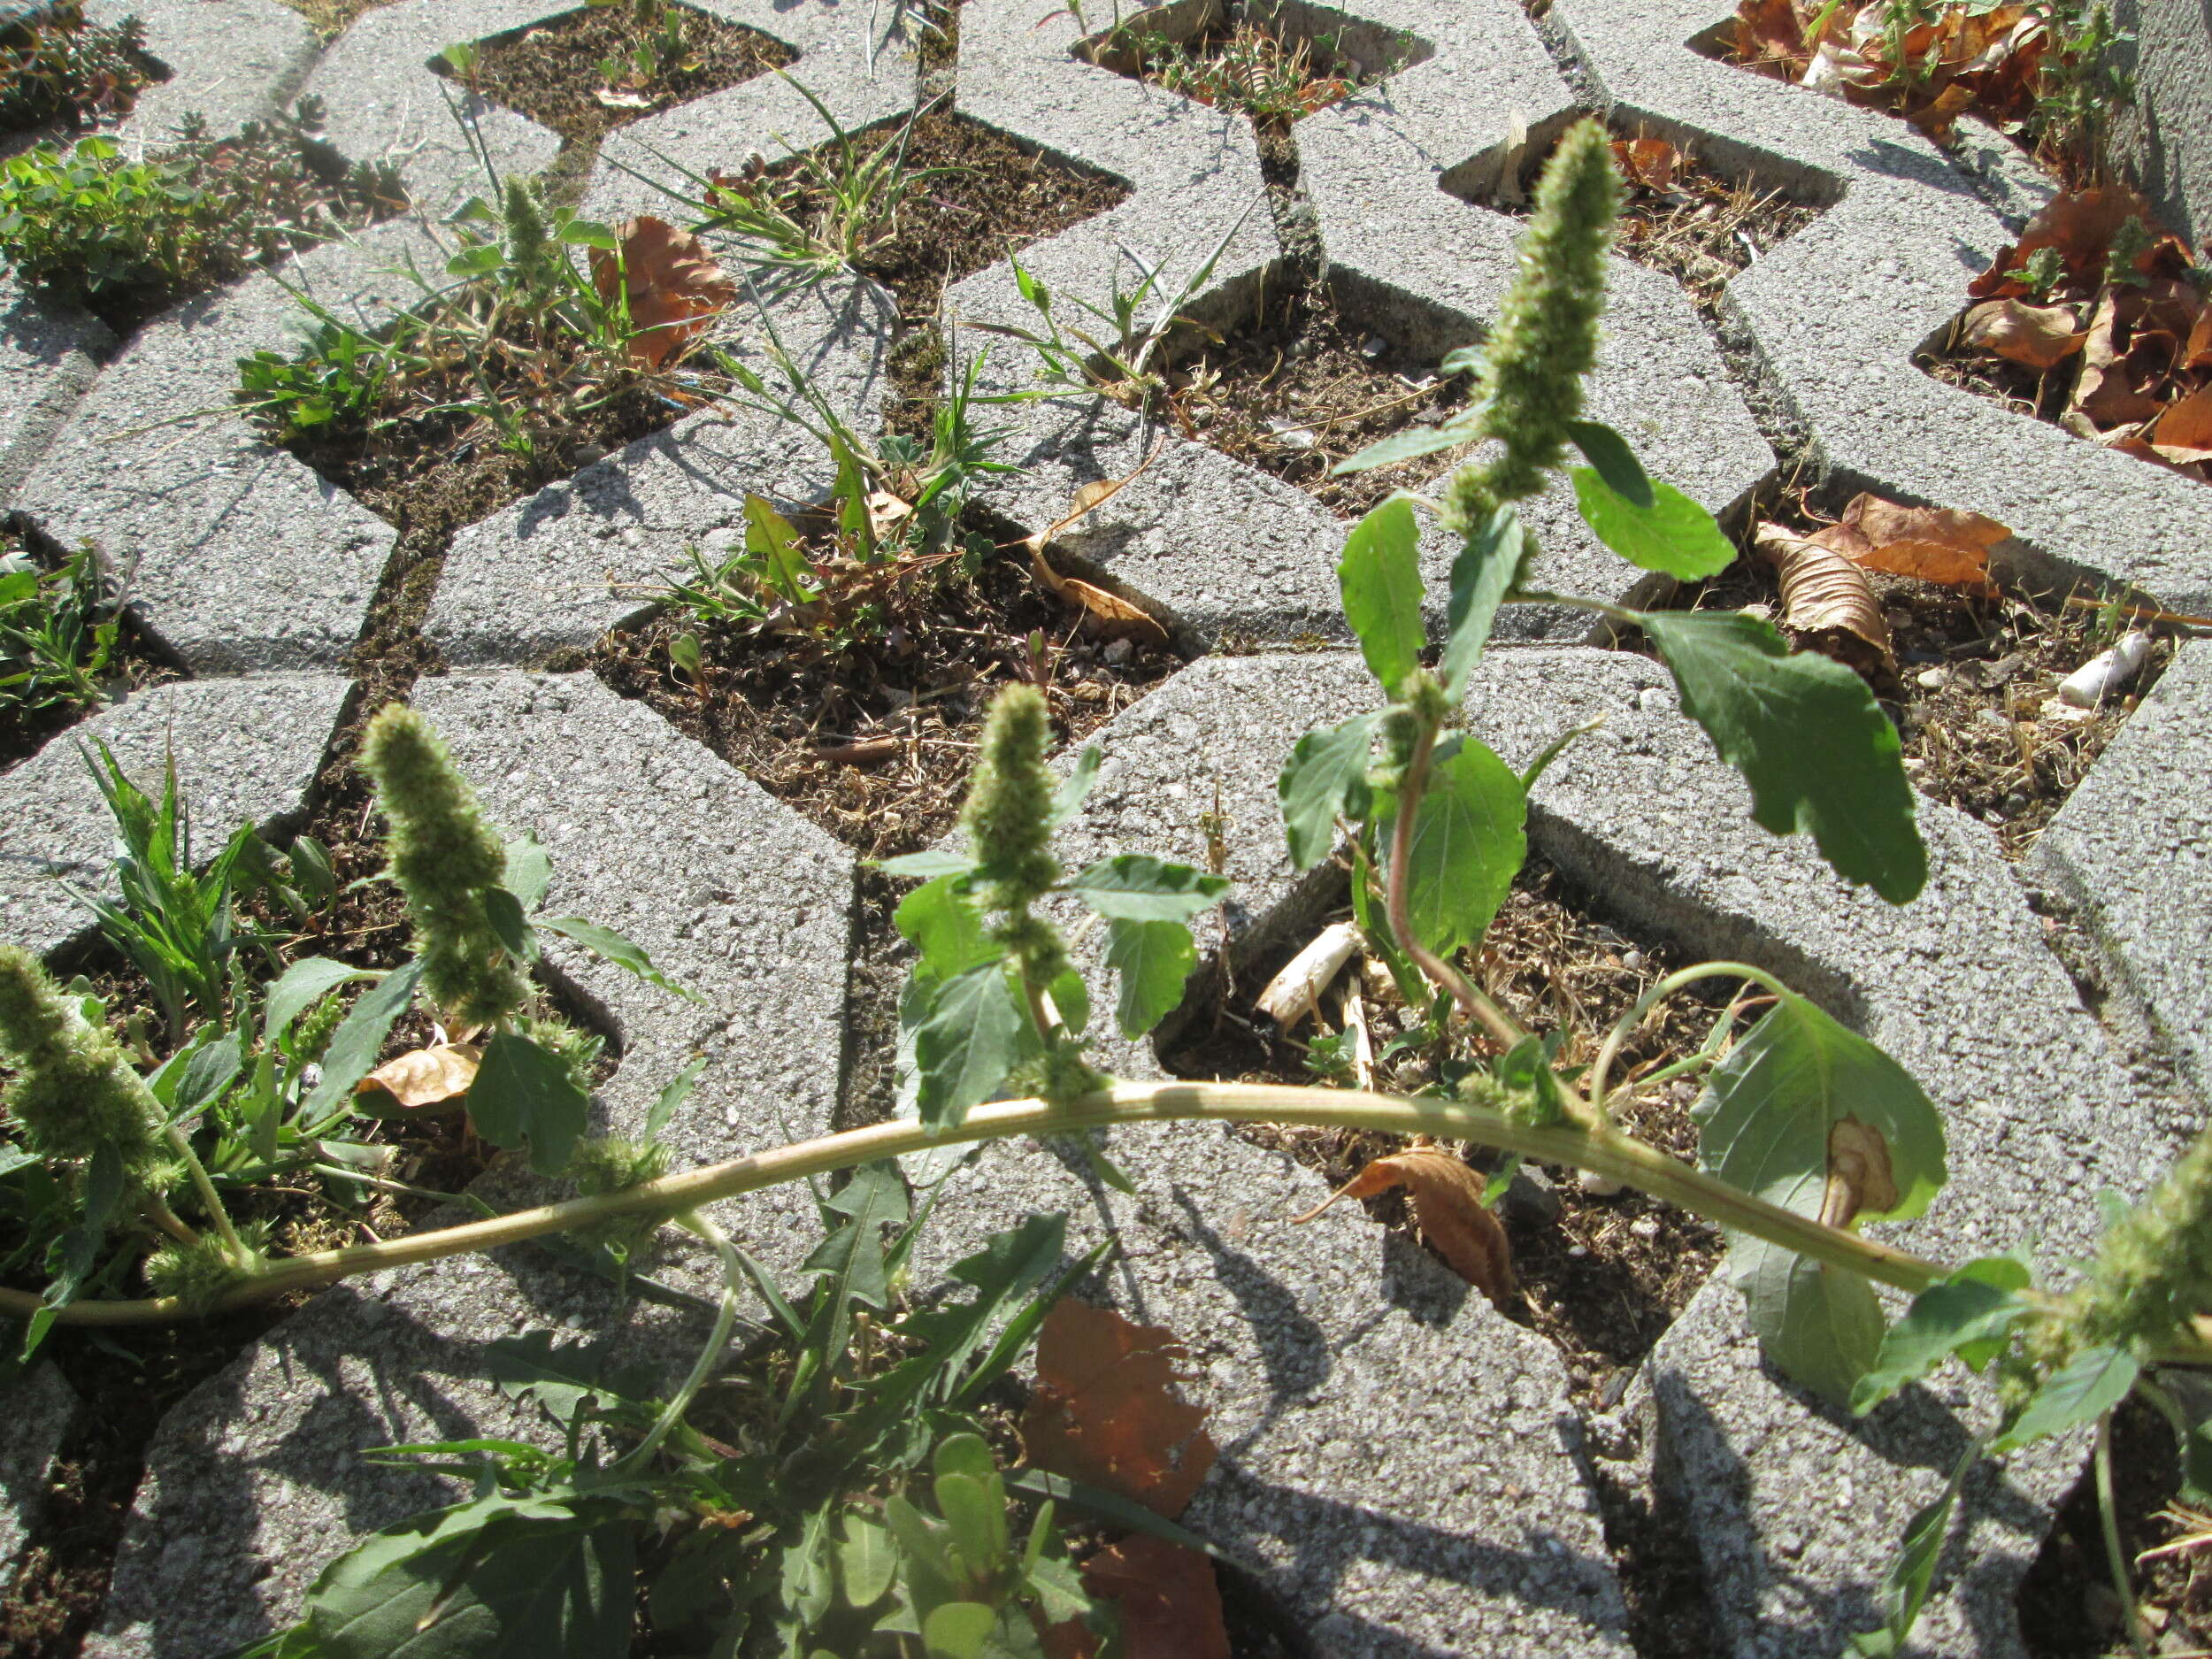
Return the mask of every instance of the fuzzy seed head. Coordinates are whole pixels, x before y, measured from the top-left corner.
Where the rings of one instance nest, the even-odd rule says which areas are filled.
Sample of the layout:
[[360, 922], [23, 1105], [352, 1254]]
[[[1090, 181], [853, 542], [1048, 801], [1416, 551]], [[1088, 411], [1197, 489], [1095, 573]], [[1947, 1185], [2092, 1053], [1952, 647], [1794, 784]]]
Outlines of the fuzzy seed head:
[[1503, 445], [1502, 454], [1461, 469], [1445, 489], [1446, 526], [1463, 536], [1478, 531], [1499, 505], [1535, 494], [1563, 457], [1567, 422], [1580, 416], [1583, 377], [1594, 364], [1608, 256], [1620, 201], [1606, 129], [1587, 119], [1569, 129], [1544, 170], [1530, 227], [1519, 243], [1517, 272], [1486, 349], [1478, 396], [1482, 432]]
[[103, 1147], [114, 1147], [127, 1170], [140, 1175], [157, 1160], [158, 1127], [154, 1103], [119, 1047], [107, 1031], [88, 1025], [27, 952], [0, 945], [0, 1048], [19, 1073], [0, 1098], [19, 1125], [26, 1148], [44, 1157], [71, 1161], [87, 1159]]
[[987, 910], [1018, 910], [1044, 895], [1062, 872], [1048, 849], [1055, 783], [1044, 763], [1051, 736], [1045, 699], [1034, 687], [1017, 685], [1003, 688], [993, 703], [982, 739], [980, 758], [962, 817], [976, 857], [992, 879], [979, 896]]
[[453, 765], [442, 743], [419, 714], [402, 703], [382, 710], [369, 725], [362, 749], [362, 764], [375, 784], [379, 806], [390, 823], [391, 875], [405, 897], [417, 929], [415, 946], [423, 962], [423, 988], [434, 1005], [464, 1026], [495, 1025], [520, 1007], [528, 995], [528, 985], [511, 963], [489, 916], [485, 895], [505, 877], [504, 847], [483, 822], [472, 792]]
[[2091, 1273], [2054, 1322], [2045, 1345], [2058, 1358], [2088, 1348], [2109, 1346], [2141, 1353], [2170, 1340], [2195, 1315], [2212, 1310], [2212, 1128], [2207, 1128], [2141, 1203], [2108, 1231]]

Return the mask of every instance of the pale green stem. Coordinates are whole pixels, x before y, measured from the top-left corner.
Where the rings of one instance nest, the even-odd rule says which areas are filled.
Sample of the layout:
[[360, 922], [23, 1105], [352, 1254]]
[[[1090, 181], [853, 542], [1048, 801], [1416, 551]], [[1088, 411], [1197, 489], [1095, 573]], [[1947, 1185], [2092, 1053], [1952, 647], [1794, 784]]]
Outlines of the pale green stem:
[[1761, 984], [1779, 995], [1789, 995], [1787, 988], [1777, 977], [1749, 964], [1730, 961], [1716, 961], [1698, 964], [1671, 973], [1654, 984], [1636, 1003], [1621, 1017], [1603, 1043], [1591, 1070], [1587, 1097], [1594, 1112], [1607, 1117], [1609, 1094], [1606, 1085], [1609, 1071], [1628, 1036], [1662, 1000], [1690, 984], [1712, 977], [1734, 977]]
[[726, 1284], [710, 1334], [685, 1381], [664, 1406], [663, 1411], [641, 1441], [609, 1469], [609, 1475], [642, 1466], [682, 1420], [690, 1405], [720, 1363], [736, 1320], [739, 1299], [745, 1279], [734, 1248], [726, 1233], [709, 1218], [695, 1210], [675, 1216], [676, 1223], [713, 1244], [721, 1259]]
[[172, 1124], [164, 1132], [173, 1148], [184, 1161], [190, 1179], [211, 1224], [224, 1240], [235, 1265], [245, 1269], [253, 1258], [235, 1231], [220, 1198], [203, 1163], [194, 1152], [182, 1128]]
[[2099, 1418], [2095, 1460], [2095, 1479], [2103, 1540], [2114, 1585], [2121, 1601], [2129, 1639], [2138, 1659], [2151, 1659], [2151, 1650], [2132, 1588], [2131, 1575], [2119, 1531], [2112, 1470], [2111, 1425], [2113, 1414], [2108, 1410]]

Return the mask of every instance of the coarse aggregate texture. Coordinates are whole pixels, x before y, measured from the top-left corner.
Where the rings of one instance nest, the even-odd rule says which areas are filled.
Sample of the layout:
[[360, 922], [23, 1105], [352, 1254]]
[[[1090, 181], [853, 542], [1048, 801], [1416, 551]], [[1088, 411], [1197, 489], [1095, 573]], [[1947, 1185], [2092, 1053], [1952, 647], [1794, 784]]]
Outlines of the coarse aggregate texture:
[[288, 350], [306, 317], [287, 284], [349, 319], [373, 325], [420, 296], [421, 289], [401, 264], [411, 257], [434, 272], [444, 259], [419, 220], [401, 218], [367, 229], [354, 241], [322, 246], [275, 272], [190, 300], [146, 326], [109, 366], [48, 448], [14, 505], [40, 533], [61, 548], [89, 541], [123, 577], [132, 609], [153, 639], [198, 672], [333, 666], [355, 644], [396, 538], [394, 528], [293, 456], [264, 442], [234, 406], [238, 357], [259, 349]]
[[2116, 61], [2135, 75], [2136, 100], [2114, 116], [2114, 149], [2173, 228], [2198, 245], [2212, 235], [2212, 16], [2198, 0], [2115, 0], [2115, 21], [2136, 39], [2116, 55]]
[[90, 930], [91, 915], [63, 882], [112, 896], [117, 890], [108, 864], [116, 838], [113, 820], [88, 766], [96, 743], [105, 743], [137, 786], [158, 801], [165, 764], [173, 757], [180, 795], [190, 810], [195, 850], [201, 863], [212, 857], [242, 821], [265, 828], [299, 814], [349, 688], [342, 679], [274, 674], [266, 677], [178, 682], [155, 687], [53, 737], [35, 755], [0, 775], [0, 940], [43, 955]]
[[5, 507], [72, 409], [98, 373], [98, 359], [113, 342], [109, 330], [95, 318], [55, 304], [27, 291], [12, 273], [0, 268], [0, 508]]
[[349, 159], [397, 162], [411, 203], [430, 217], [442, 216], [474, 196], [494, 195], [486, 165], [501, 179], [538, 173], [552, 161], [561, 147], [557, 135], [513, 111], [502, 108], [434, 70], [432, 65], [447, 48], [519, 30], [576, 9], [562, 0], [401, 0], [365, 12], [324, 52], [303, 88], [326, 106], [327, 137]]
[[906, 6], [857, 9], [836, 0], [712, 0], [697, 8], [771, 36], [799, 54], [781, 73], [766, 73], [626, 125], [605, 138], [584, 205], [588, 215], [605, 221], [646, 211], [673, 218], [680, 206], [669, 192], [696, 199], [700, 180], [714, 171], [740, 172], [750, 156], [772, 162], [831, 140], [832, 134], [806, 95], [810, 93], [849, 134], [904, 116], [915, 104], [918, 27]]
[[[835, 474], [822, 443], [772, 410], [726, 403], [691, 415], [456, 534], [425, 628], [453, 664], [534, 662], [563, 647], [586, 647], [608, 629], [650, 612], [667, 580], [694, 572], [687, 552], [694, 548], [718, 564], [741, 542], [745, 496], [762, 494], [786, 511], [826, 500]], [[764, 375], [780, 396], [791, 397], [767, 357], [772, 336], [831, 408], [867, 440], [879, 430], [886, 355], [896, 313], [884, 290], [865, 280], [842, 280], [797, 288], [725, 316], [716, 342]]]
[[[526, 1246], [389, 1271], [329, 1290], [269, 1332], [170, 1410], [149, 1448], [149, 1466], [119, 1552], [104, 1613], [82, 1649], [89, 1659], [210, 1659], [289, 1624], [318, 1573], [362, 1534], [468, 1495], [464, 1481], [365, 1460], [365, 1448], [480, 1437], [525, 1440], [557, 1450], [561, 1432], [536, 1406], [506, 1397], [493, 1378], [488, 1344], [535, 1331], [622, 1364], [674, 1373], [702, 1340], [703, 1319], [648, 1303], [618, 1303], [612, 1286]], [[472, 1190], [495, 1204], [536, 1202], [541, 1195], [493, 1172]], [[466, 1219], [457, 1209], [432, 1222]]]
[[[636, 1135], [663, 1088], [696, 1056], [709, 1062], [664, 1136], [681, 1166], [829, 1132], [839, 1079], [855, 872], [852, 854], [696, 742], [676, 733], [642, 703], [621, 698], [589, 674], [503, 674], [424, 679], [410, 700], [443, 736], [490, 816], [508, 834], [534, 833], [545, 846], [554, 871], [544, 913], [579, 916], [620, 932], [645, 949], [661, 972], [701, 1000], [689, 1002], [549, 937], [546, 956], [553, 970], [612, 1029], [623, 1057], [617, 1076], [598, 1095], [612, 1133]], [[728, 1203], [722, 1218], [734, 1238], [773, 1270], [793, 1271], [819, 1237], [806, 1187], [788, 1185]]]
[[2212, 1097], [2212, 986], [2204, 971], [2204, 942], [2212, 937], [2212, 803], [2202, 784], [2212, 772], [2212, 641], [2186, 643], [2035, 846], [2031, 868], [2071, 901], [2116, 967], [2119, 983], [2144, 1008], [2154, 1029], [2192, 1067], [2199, 1090]]
[[62, 1443], [73, 1428], [83, 1408], [80, 1400], [52, 1363], [40, 1363], [0, 1387], [0, 1418], [7, 1424], [7, 1433], [0, 1438], [0, 1584], [12, 1581], [49, 1496], [49, 1478]]
[[2212, 597], [2212, 500], [2195, 481], [2098, 446], [1931, 379], [1910, 358], [1963, 307], [1966, 286], [2009, 240], [2004, 225], [1969, 178], [1906, 124], [1705, 58], [1689, 44], [1724, 21], [1727, 9], [1709, 0], [1560, 0], [1546, 18], [1588, 74], [1614, 121], [1687, 143], [1724, 171], [1750, 171], [1772, 187], [1828, 206], [1821, 219], [1730, 282], [1724, 303], [1810, 433], [1813, 455], [1836, 486], [1988, 514], [2013, 529], [2020, 572], [2061, 585], [2083, 578], [2131, 584], [2179, 609], [2201, 609]]
[[1080, 1294], [1182, 1340], [1219, 1460], [1183, 1519], [1218, 1546], [1259, 1568], [1262, 1586], [1319, 1652], [1340, 1659], [1445, 1654], [1627, 1655], [1624, 1610], [1580, 1461], [1579, 1431], [1555, 1349], [1501, 1315], [1448, 1269], [1342, 1204], [1298, 1228], [1287, 1219], [1323, 1202], [1327, 1184], [1284, 1153], [1264, 1151], [1217, 1125], [1179, 1124], [1115, 1133], [1107, 1149], [1138, 1187], [1135, 1198], [1109, 1189], [1090, 1173], [1079, 1148], [999, 1141], [948, 1179], [925, 1248], [937, 1270], [1033, 1212], [1065, 1212], [1071, 1257], [1113, 1237], [1121, 1252]]
[[186, 114], [200, 116], [217, 137], [233, 134], [248, 121], [275, 115], [296, 95], [315, 58], [319, 41], [301, 12], [273, 0], [94, 0], [85, 9], [91, 22], [112, 26], [134, 16], [144, 25], [146, 53], [169, 71], [167, 78], [143, 88], [117, 134], [127, 145], [154, 147], [169, 141]]

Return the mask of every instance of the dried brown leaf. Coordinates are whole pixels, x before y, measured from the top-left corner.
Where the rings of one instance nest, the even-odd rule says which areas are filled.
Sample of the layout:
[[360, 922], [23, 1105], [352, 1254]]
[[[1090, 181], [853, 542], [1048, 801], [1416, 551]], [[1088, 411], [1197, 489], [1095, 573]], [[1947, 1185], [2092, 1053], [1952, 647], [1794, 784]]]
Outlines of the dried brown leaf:
[[1611, 149], [1621, 174], [1632, 184], [1659, 194], [1671, 189], [1682, 157], [1675, 146], [1663, 139], [1647, 137], [1632, 140], [1614, 140]]
[[2201, 304], [2193, 321], [2182, 354], [2182, 367], [2192, 370], [2212, 368], [2212, 304]]
[[2116, 297], [2108, 292], [2098, 303], [2083, 350], [2083, 364], [2069, 403], [2069, 412], [2081, 415], [2101, 432], [2137, 424], [2159, 415], [2162, 407], [2158, 401], [2139, 392], [2128, 379], [2119, 339], [2120, 322]]
[[1187, 1403], [1177, 1394], [1187, 1349], [1165, 1328], [1136, 1325], [1115, 1312], [1066, 1297], [1056, 1303], [1041, 1327], [1037, 1353], [1038, 1381], [1020, 1424], [1023, 1441], [1031, 1464], [1113, 1492], [1171, 1519], [1179, 1517], [1214, 1463], [1217, 1448], [1202, 1426], [1208, 1409]]
[[2167, 406], [2148, 431], [2148, 441], [2165, 458], [2187, 465], [2212, 458], [2212, 386], [2206, 386]]
[[1847, 1227], [1862, 1212], [1886, 1212], [1899, 1202], [1887, 1142], [1878, 1130], [1849, 1115], [1833, 1124], [1829, 1139], [1828, 1171], [1820, 1219], [1830, 1226]]
[[1452, 1267], [1497, 1306], [1504, 1306], [1515, 1294], [1510, 1248], [1502, 1225], [1482, 1201], [1486, 1179], [1455, 1156], [1433, 1148], [1416, 1147], [1402, 1153], [1372, 1161], [1319, 1209], [1299, 1219], [1309, 1219], [1340, 1197], [1371, 1197], [1401, 1186], [1407, 1189], [1422, 1233]]
[[2132, 218], [2149, 220], [2147, 204], [2134, 191], [2116, 184], [2060, 193], [2031, 218], [2017, 245], [2001, 250], [1990, 268], [1969, 285], [1969, 293], [1977, 298], [2024, 295], [2028, 290], [2006, 273], [2025, 265], [2034, 254], [2047, 246], [2057, 252], [2068, 278], [2078, 283], [2100, 278], [2113, 239], [2121, 226]]
[[1849, 538], [1833, 537], [1825, 531], [1813, 538], [1847, 554], [1862, 565], [1944, 586], [1986, 588], [1991, 585], [1988, 569], [1991, 552], [2011, 535], [2008, 526], [1981, 515], [1957, 510], [1909, 507], [1863, 493], [1847, 504], [1839, 529], [1849, 532]]
[[[1816, 636], [1822, 645], [1839, 644], [1835, 635], [1859, 642], [1893, 672], [1896, 665], [1893, 648], [1880, 604], [1862, 566], [1845, 553], [1814, 538], [1801, 536], [1776, 524], [1762, 523], [1755, 534], [1755, 549], [1777, 568], [1781, 591], [1784, 625], [1799, 633]], [[1827, 652], [1863, 669], [1862, 653], [1847, 645]]]
[[1088, 481], [1075, 492], [1067, 512], [1043, 530], [1025, 540], [1039, 578], [1055, 595], [1081, 609], [1095, 621], [1103, 634], [1164, 644], [1170, 636], [1164, 626], [1140, 607], [1088, 582], [1058, 573], [1045, 555], [1045, 547], [1143, 473], [1158, 456], [1162, 446], [1157, 444], [1146, 460], [1125, 477]]
[[735, 303], [739, 292], [699, 238], [650, 215], [625, 219], [613, 227], [620, 252], [592, 249], [590, 262], [595, 286], [603, 301], [612, 301], [618, 288], [626, 294], [634, 333], [626, 346], [629, 356], [649, 367], [657, 367], [705, 334], [714, 314]]
[[[1112, 1603], [1118, 1615], [1122, 1659], [1230, 1659], [1232, 1648], [1212, 1563], [1204, 1554], [1140, 1532], [1091, 1555], [1079, 1568], [1084, 1589], [1094, 1598]], [[1077, 1619], [1043, 1631], [1047, 1659], [1095, 1659], [1099, 1640]]]
[[2087, 337], [2074, 310], [2064, 306], [2036, 307], [2012, 297], [1978, 303], [1968, 311], [1962, 322], [1959, 337], [1962, 343], [2044, 371], [2079, 351]]
[[355, 1087], [366, 1109], [373, 1110], [386, 1098], [399, 1108], [413, 1110], [447, 1103], [457, 1108], [473, 1081], [482, 1055], [475, 1044], [458, 1043], [414, 1050], [400, 1056], [373, 1071]]

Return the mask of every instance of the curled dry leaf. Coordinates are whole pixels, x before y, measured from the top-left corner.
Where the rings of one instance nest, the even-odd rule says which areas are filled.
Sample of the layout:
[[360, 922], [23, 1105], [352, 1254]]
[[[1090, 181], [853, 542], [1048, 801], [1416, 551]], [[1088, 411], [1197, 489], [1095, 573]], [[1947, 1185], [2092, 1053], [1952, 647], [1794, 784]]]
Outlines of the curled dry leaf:
[[1171, 1519], [1179, 1517], [1214, 1463], [1217, 1448], [1202, 1426], [1208, 1409], [1183, 1402], [1177, 1391], [1187, 1349], [1166, 1328], [1135, 1325], [1118, 1313], [1065, 1297], [1055, 1304], [1041, 1327], [1037, 1353], [1038, 1382], [1021, 1421], [1021, 1436], [1031, 1464], [1116, 1493]]
[[2047, 247], [2056, 252], [2068, 279], [2078, 283], [2099, 281], [2115, 234], [2129, 219], [2140, 219], [2149, 223], [2149, 207], [2141, 196], [2124, 186], [2102, 186], [2057, 194], [2030, 219], [2017, 244], [2001, 250], [1989, 269], [1970, 284], [1968, 292], [1977, 298], [2026, 295], [2027, 288], [2009, 275]]
[[2118, 312], [2118, 296], [2108, 291], [2097, 303], [2083, 349], [2083, 364], [2069, 403], [2068, 414], [2082, 416], [2098, 431], [2135, 424], [2155, 417], [2162, 408], [2158, 401], [2138, 389], [2128, 373]]
[[1486, 1179], [1454, 1155], [1433, 1148], [1417, 1147], [1394, 1156], [1376, 1159], [1316, 1210], [1296, 1219], [1310, 1220], [1342, 1197], [1367, 1198], [1402, 1186], [1408, 1190], [1421, 1233], [1455, 1270], [1501, 1308], [1511, 1299], [1515, 1286], [1509, 1244], [1502, 1224], [1482, 1201]]
[[1045, 547], [1140, 476], [1161, 452], [1157, 445], [1142, 464], [1123, 478], [1093, 480], [1077, 489], [1067, 512], [1044, 530], [1025, 540], [1039, 578], [1055, 595], [1085, 611], [1106, 634], [1157, 644], [1167, 643], [1169, 633], [1158, 620], [1133, 603], [1087, 581], [1058, 573], [1046, 557]]
[[713, 315], [735, 303], [739, 291], [697, 237], [650, 215], [625, 219], [613, 227], [620, 251], [593, 249], [589, 257], [595, 287], [603, 301], [612, 301], [618, 289], [626, 293], [634, 332], [626, 345], [630, 357], [649, 367], [657, 367], [705, 334]]
[[438, 1105], [457, 1110], [473, 1081], [481, 1058], [480, 1048], [472, 1043], [457, 1043], [418, 1049], [400, 1056], [373, 1071], [356, 1086], [357, 1101], [365, 1110], [375, 1111], [388, 1102], [411, 1112]]
[[[1079, 1569], [1084, 1589], [1094, 1598], [1112, 1603], [1118, 1614], [1121, 1659], [1230, 1659], [1232, 1649], [1212, 1563], [1202, 1554], [1148, 1534], [1135, 1533], [1087, 1557]], [[1043, 1632], [1047, 1659], [1094, 1659], [1100, 1650], [1098, 1639], [1077, 1619]]]
[[1795, 632], [1815, 636], [1825, 652], [1863, 670], [1863, 651], [1844, 641], [1855, 641], [1893, 672], [1896, 665], [1893, 648], [1881, 606], [1862, 566], [1816, 537], [1802, 537], [1777, 524], [1761, 523], [1755, 535], [1755, 550], [1776, 567], [1781, 591], [1784, 625]]
[[1848, 503], [1839, 524], [1817, 534], [1814, 540], [1844, 553], [1863, 566], [1947, 587], [1992, 588], [1989, 565], [1993, 552], [2012, 535], [2008, 526], [1981, 515], [1959, 510], [1909, 507], [1863, 493]]
[[1861, 1212], [1886, 1213], [1900, 1202], [1887, 1143], [1879, 1131], [1854, 1117], [1846, 1116], [1834, 1122], [1829, 1138], [1827, 1178], [1820, 1219], [1830, 1226], [1848, 1227]]
[[1614, 140], [1611, 148], [1621, 173], [1631, 184], [1662, 195], [1671, 189], [1681, 157], [1675, 146], [1663, 139], [1647, 137], [1632, 140]]
[[1968, 310], [1961, 322], [1960, 343], [2045, 372], [2080, 350], [2088, 335], [2073, 308], [2066, 306], [2039, 307], [2008, 297], [1981, 302]]
[[2212, 459], [2212, 385], [2204, 386], [2166, 407], [2148, 433], [2149, 442], [2162, 457], [2185, 465]]

